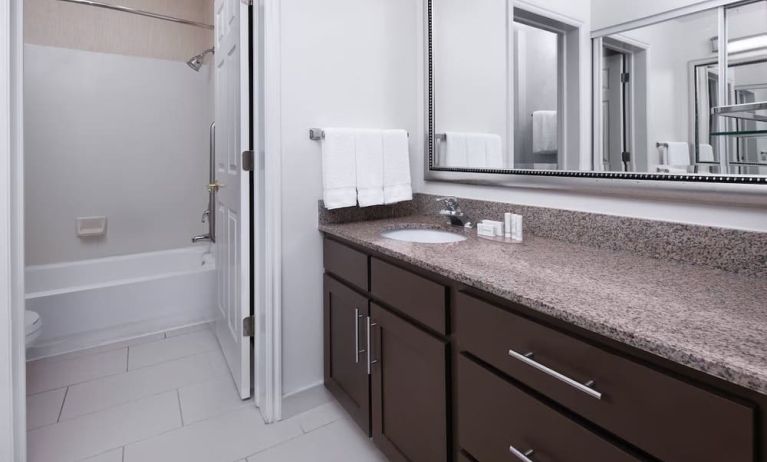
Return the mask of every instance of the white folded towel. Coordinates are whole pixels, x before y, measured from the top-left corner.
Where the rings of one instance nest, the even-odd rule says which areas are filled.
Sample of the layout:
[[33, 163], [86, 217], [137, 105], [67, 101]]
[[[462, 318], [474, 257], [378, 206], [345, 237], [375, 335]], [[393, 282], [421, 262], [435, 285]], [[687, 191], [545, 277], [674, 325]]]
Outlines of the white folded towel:
[[412, 193], [409, 150], [408, 136], [406, 130], [385, 130], [383, 133], [383, 173], [384, 177], [383, 181], [384, 203], [389, 204], [412, 200]]
[[686, 166], [691, 164], [690, 160], [689, 145], [685, 142], [662, 142], [661, 145], [668, 145], [665, 149], [666, 156], [662, 163], [667, 165], [678, 166]]
[[486, 168], [495, 169], [500, 169], [504, 168], [502, 148], [502, 140], [501, 135], [491, 134], [486, 135]]
[[715, 158], [713, 149], [712, 145], [708, 144], [699, 144], [698, 149], [698, 162], [715, 162]]
[[498, 134], [478, 133], [446, 132], [446, 160], [444, 167], [485, 169], [490, 168], [503, 168], [502, 139]]
[[486, 168], [487, 161], [486, 136], [482, 134], [468, 133], [466, 136], [467, 144], [466, 142], [467, 150], [467, 167], [477, 169]]
[[557, 111], [534, 111], [532, 116], [533, 118], [533, 135], [532, 150], [534, 154], [547, 153], [554, 153], [558, 152], [558, 118]]
[[445, 167], [452, 168], [464, 168], [468, 166], [467, 153], [467, 133], [446, 132], [446, 150]]
[[355, 131], [350, 129], [327, 128], [323, 131], [325, 135], [322, 145], [323, 198], [326, 209], [334, 209], [353, 206], [357, 205], [355, 145]]
[[365, 207], [384, 204], [384, 163], [383, 130], [355, 130], [357, 198], [360, 207]]

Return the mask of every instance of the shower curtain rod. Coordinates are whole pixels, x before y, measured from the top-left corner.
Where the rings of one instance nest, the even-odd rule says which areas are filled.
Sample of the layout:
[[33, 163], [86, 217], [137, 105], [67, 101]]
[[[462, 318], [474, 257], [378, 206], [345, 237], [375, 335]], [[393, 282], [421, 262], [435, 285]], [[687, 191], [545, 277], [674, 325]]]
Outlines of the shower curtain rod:
[[169, 21], [194, 26], [210, 30], [214, 29], [212, 25], [193, 21], [160, 14], [118, 5], [113, 5], [95, 1], [87, 0], [59, 0], [59, 1], [108, 9], [123, 12], [144, 16], [161, 20]]

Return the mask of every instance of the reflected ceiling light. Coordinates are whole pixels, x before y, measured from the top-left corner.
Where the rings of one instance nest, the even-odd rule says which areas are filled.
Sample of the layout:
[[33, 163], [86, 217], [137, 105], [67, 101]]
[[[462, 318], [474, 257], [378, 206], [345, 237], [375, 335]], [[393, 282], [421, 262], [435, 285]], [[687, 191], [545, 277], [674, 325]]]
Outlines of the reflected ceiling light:
[[[734, 54], [752, 51], [762, 49], [767, 49], [767, 33], [733, 39], [728, 42], [728, 54]], [[713, 52], [717, 53], [719, 51], [718, 46], [718, 36], [711, 39]]]

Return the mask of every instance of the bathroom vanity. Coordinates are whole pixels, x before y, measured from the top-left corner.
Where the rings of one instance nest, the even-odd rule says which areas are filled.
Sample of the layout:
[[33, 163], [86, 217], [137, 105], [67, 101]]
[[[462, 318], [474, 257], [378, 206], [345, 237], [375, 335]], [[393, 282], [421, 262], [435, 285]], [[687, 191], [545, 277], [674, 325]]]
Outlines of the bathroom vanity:
[[391, 461], [564, 461], [767, 462], [767, 310], [764, 305], [767, 288], [764, 279], [734, 274], [715, 269], [579, 245], [535, 236], [518, 246], [484, 241], [468, 231], [465, 241], [446, 244], [416, 244], [381, 238], [383, 230], [419, 225], [435, 227], [441, 222], [431, 217], [415, 216], [357, 223], [320, 225], [324, 236], [324, 275], [325, 385]]

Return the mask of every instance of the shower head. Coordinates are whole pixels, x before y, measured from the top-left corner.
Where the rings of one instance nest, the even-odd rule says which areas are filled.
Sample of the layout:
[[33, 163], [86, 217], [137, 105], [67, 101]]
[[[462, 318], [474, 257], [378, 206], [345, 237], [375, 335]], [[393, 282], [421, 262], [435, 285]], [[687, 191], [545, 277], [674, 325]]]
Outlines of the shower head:
[[195, 56], [188, 60], [186, 64], [195, 71], [199, 71], [201, 69], [205, 55], [209, 53], [214, 54], [214, 48], [210, 48]]

